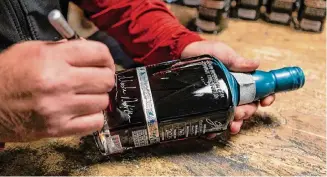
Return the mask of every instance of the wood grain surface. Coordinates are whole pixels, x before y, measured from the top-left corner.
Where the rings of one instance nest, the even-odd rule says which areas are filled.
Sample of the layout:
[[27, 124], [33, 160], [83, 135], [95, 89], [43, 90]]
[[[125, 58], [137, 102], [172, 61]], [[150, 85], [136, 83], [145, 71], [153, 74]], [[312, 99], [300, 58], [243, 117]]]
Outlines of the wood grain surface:
[[[79, 144], [79, 137], [74, 137], [42, 140], [37, 142], [22, 144], [9, 144], [6, 150], [0, 153], [0, 175], [309, 175], [326, 176], [326, 90], [325, 86], [326, 54], [326, 32], [316, 34], [296, 31], [289, 27], [278, 25], [268, 24], [261, 21], [253, 22], [237, 20], [230, 20], [228, 28], [218, 35], [201, 35], [210, 40], [222, 41], [233, 47], [238, 53], [247, 58], [261, 61], [260, 69], [267, 70], [288, 66], [301, 66], [306, 74], [306, 82], [304, 87], [297, 91], [279, 94], [274, 104], [267, 108], [260, 108], [259, 112], [250, 120], [245, 123], [241, 132], [235, 136], [225, 136], [215, 141], [207, 141], [201, 139], [143, 148], [125, 153], [121, 155], [104, 158], [99, 156], [91, 138]], [[173, 5], [171, 8], [184, 25], [196, 15], [195, 10], [187, 8], [177, 8]]]

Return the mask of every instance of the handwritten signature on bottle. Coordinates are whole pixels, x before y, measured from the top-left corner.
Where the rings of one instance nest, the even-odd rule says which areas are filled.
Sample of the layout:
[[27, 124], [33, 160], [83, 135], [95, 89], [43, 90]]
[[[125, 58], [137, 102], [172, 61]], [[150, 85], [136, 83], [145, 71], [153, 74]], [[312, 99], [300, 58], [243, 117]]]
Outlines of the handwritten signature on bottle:
[[124, 76], [118, 76], [119, 86], [120, 90], [122, 94], [120, 98], [120, 107], [124, 113], [126, 113], [129, 119], [130, 119], [135, 110], [135, 103], [139, 102], [139, 99], [137, 98], [132, 98], [128, 96], [125, 96], [129, 94], [127, 94], [128, 90], [138, 88], [135, 86], [128, 86], [135, 81], [135, 77], [133, 76], [126, 76], [122, 75]]
[[212, 121], [211, 119], [207, 118], [206, 121], [208, 124], [212, 126], [212, 130], [214, 131], [223, 130], [224, 126], [221, 122], [217, 121]]

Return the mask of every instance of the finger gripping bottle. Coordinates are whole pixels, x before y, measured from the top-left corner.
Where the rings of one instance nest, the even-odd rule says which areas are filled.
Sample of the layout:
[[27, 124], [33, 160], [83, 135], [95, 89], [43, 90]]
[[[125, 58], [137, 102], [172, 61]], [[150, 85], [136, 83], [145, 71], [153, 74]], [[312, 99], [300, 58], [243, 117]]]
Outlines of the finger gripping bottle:
[[104, 111], [105, 119], [105, 123], [102, 130], [94, 133], [95, 141], [100, 151], [104, 155], [108, 155], [122, 152], [126, 150], [146, 146], [162, 143], [195, 138], [211, 133], [222, 133], [228, 129], [229, 123], [233, 120], [234, 112], [236, 106], [253, 102], [274, 93], [289, 91], [298, 89], [304, 86], [305, 78], [303, 72], [299, 67], [288, 67], [267, 72], [258, 70], [250, 73], [239, 73], [231, 72], [217, 59], [209, 55], [200, 56], [181, 60], [175, 60], [153, 65], [121, 71], [116, 73], [116, 84], [114, 89], [109, 93], [110, 101], [110, 106]]

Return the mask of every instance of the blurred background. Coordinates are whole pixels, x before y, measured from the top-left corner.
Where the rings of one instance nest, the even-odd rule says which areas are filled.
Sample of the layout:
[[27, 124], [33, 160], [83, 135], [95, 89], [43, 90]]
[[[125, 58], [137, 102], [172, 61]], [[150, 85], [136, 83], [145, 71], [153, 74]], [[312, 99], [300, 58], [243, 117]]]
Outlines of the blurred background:
[[[301, 53], [310, 54], [310, 58], [321, 58], [325, 63], [325, 42], [326, 36], [325, 29], [326, 7], [326, 1], [322, 0], [221, 0], [162, 0], [184, 26], [193, 31], [197, 32], [203, 37], [209, 40], [216, 40], [225, 42], [246, 58], [261, 60], [268, 60], [270, 68], [280, 66], [295, 64], [294, 61], [299, 62]], [[83, 16], [83, 12], [75, 5], [71, 2], [69, 17], [69, 22], [78, 34], [86, 38], [95, 34], [99, 30]], [[284, 56], [285, 52], [289, 52], [288, 56]], [[277, 61], [285, 60], [285, 62], [277, 62]], [[264, 61], [262, 67], [266, 66]]]

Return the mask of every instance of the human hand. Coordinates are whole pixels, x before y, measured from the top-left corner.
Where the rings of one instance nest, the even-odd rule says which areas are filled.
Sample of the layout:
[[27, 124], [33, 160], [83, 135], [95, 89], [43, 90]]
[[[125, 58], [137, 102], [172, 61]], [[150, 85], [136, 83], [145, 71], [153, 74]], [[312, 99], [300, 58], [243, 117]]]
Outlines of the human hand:
[[[205, 54], [208, 54], [218, 58], [229, 70], [237, 72], [250, 72], [256, 70], [259, 66], [259, 61], [249, 60], [244, 58], [240, 56], [231, 48], [225, 44], [220, 42], [210, 41], [201, 41], [195, 42], [190, 44], [183, 50], [181, 58], [187, 58]], [[230, 130], [231, 134], [237, 134], [240, 130], [244, 120], [248, 119], [257, 111], [259, 104], [264, 107], [269, 106], [273, 103], [275, 99], [275, 95], [273, 94], [257, 102], [236, 107], [234, 119], [230, 124]], [[210, 136], [212, 139], [215, 135]]]
[[73, 40], [75, 41], [53, 42], [48, 42], [34, 41], [17, 44], [9, 48], [0, 55], [0, 142], [11, 142], [30, 141], [50, 137], [60, 137], [74, 135], [84, 135], [93, 132], [102, 128], [104, 121], [104, 117], [102, 111], [109, 105], [109, 100], [107, 92], [113, 88], [115, 81], [114, 75], [115, 73], [114, 63], [107, 47], [101, 43], [82, 40]]

